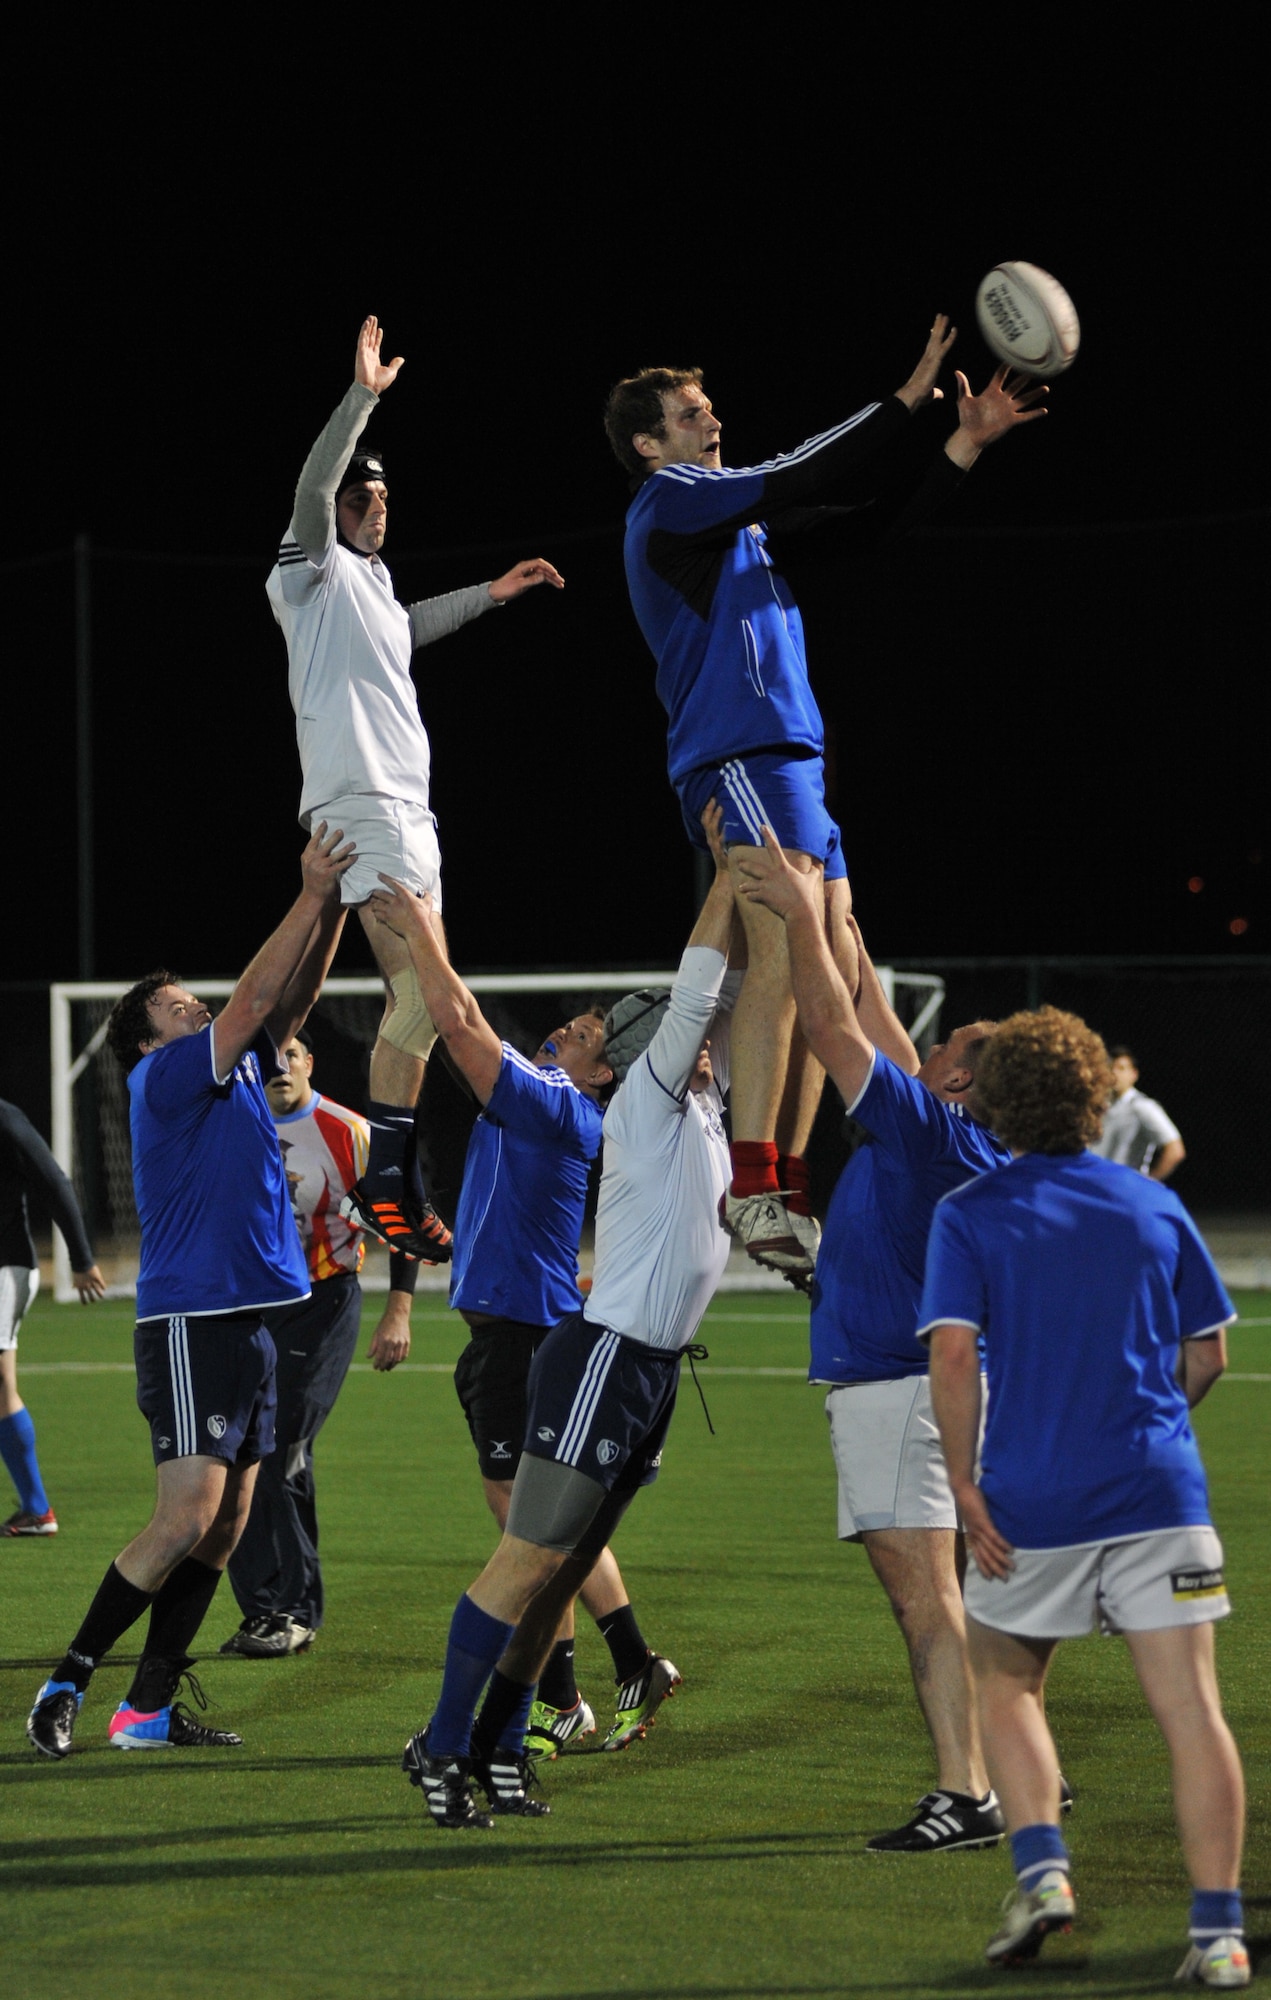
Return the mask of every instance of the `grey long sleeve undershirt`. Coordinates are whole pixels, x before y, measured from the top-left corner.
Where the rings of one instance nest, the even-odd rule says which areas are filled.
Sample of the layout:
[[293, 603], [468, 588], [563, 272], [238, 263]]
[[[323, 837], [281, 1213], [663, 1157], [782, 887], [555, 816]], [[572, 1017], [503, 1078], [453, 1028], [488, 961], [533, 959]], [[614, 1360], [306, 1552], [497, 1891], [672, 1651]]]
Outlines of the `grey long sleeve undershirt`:
[[[372, 390], [355, 382], [348, 390], [308, 454], [297, 485], [292, 522], [292, 535], [312, 561], [320, 562], [335, 533], [335, 504], [338, 488], [358, 440], [379, 398]], [[410, 619], [413, 645], [416, 650], [448, 635], [495, 606], [484, 582], [406, 606]]]

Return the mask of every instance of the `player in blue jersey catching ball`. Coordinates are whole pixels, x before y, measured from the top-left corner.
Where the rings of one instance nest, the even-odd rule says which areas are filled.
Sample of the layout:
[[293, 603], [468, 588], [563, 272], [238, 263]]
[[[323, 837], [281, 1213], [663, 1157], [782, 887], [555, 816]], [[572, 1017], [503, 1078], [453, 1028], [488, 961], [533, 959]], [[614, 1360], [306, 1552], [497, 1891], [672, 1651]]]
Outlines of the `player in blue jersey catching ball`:
[[[700, 370], [648, 369], [615, 385], [605, 411], [608, 440], [637, 489], [627, 513], [625, 561], [634, 612], [657, 663], [657, 691], [669, 717], [669, 771], [691, 840], [702, 845], [698, 817], [711, 796], [723, 809], [725, 842], [757, 849], [762, 825], [770, 825], [794, 866], [824, 885], [827, 924], [849, 991], [857, 987], [856, 955], [844, 918], [850, 905], [842, 842], [824, 798], [824, 728], [809, 682], [799, 610], [773, 559], [770, 543], [830, 518], [822, 503], [837, 484], [867, 474], [876, 497], [883, 460], [905, 433], [911, 413], [942, 396], [935, 380], [957, 332], [939, 315], [918, 366], [901, 388], [785, 455], [747, 469], [722, 466], [720, 421], [703, 389]], [[798, 1033], [781, 921], [753, 900], [743, 908], [750, 967], [734, 1027], [732, 1178], [723, 1218], [751, 1255], [807, 1287], [820, 1235], [810, 1210], [805, 1152], [824, 1076]], [[920, 480], [885, 504], [838, 512], [847, 528], [867, 538], [910, 526], [945, 500], [985, 447], [1043, 414], [1044, 388], [999, 370], [979, 396], [958, 374], [958, 428]]]
[[[1013, 1161], [946, 1196], [932, 1226], [918, 1332], [931, 1341], [931, 1388], [948, 1469], [973, 1558], [966, 1585], [968, 1640], [988, 1767], [1006, 1815], [1018, 1884], [985, 1954], [994, 1965], [1023, 1963], [1074, 1916], [1067, 1850], [1060, 1834], [1057, 1766], [1041, 1700], [1057, 1642], [1096, 1630], [1123, 1633], [1143, 1692], [1170, 1749], [1176, 1822], [1193, 1890], [1189, 1950], [1177, 1977], [1216, 1989], [1243, 1987], [1250, 1978], [1239, 1887], [1244, 1808], [1242, 1769], [1217, 1692], [1213, 1621], [1228, 1615], [1221, 1545], [1211, 1525], [1205, 1475], [1188, 1415], [1225, 1368], [1225, 1327], [1235, 1313], [1191, 1218], [1170, 1190], [1092, 1152], [1113, 1082], [1104, 1043], [1078, 1018], [1048, 1007], [1003, 1022], [979, 1066], [980, 1099]], [[988, 1409], [978, 1482], [974, 1467], [981, 1420], [981, 1343], [988, 1372]]]
[[186, 1656], [248, 1517], [260, 1459], [274, 1449], [275, 1348], [261, 1314], [308, 1298], [309, 1281], [265, 1086], [320, 992], [344, 922], [339, 887], [356, 851], [320, 822], [303, 852], [301, 896], [243, 973], [219, 1017], [164, 970], [137, 983], [112, 1009], [107, 1040], [128, 1077], [134, 1181], [141, 1234], [135, 1350], [138, 1404], [150, 1427], [158, 1490], [152, 1520], [110, 1566], [66, 1654], [38, 1693], [26, 1727], [32, 1746], [51, 1759], [69, 1755], [77, 1714], [96, 1667], [147, 1609], [150, 1621], [140, 1663], [108, 1729], [117, 1748], [230, 1747], [242, 1742], [235, 1733], [206, 1728], [173, 1698], [184, 1676], [195, 1699], [206, 1706]]

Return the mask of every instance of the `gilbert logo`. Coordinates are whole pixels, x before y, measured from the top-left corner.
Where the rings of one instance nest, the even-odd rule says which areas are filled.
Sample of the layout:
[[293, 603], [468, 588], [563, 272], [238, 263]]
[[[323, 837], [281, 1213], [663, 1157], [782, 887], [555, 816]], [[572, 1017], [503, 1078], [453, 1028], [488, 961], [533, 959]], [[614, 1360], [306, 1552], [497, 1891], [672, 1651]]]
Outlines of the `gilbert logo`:
[[492, 1459], [510, 1459], [512, 1455], [510, 1447], [510, 1441], [491, 1441], [490, 1454]]
[[227, 1426], [226, 1419], [221, 1415], [211, 1415], [207, 1420], [207, 1430], [213, 1438], [219, 1440], [224, 1436]]

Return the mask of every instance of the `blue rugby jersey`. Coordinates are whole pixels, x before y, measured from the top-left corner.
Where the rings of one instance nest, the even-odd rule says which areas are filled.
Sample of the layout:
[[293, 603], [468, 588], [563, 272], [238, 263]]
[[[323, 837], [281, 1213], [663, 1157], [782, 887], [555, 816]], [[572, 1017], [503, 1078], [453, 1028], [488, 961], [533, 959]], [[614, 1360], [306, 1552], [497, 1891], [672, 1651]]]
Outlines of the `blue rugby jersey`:
[[601, 1145], [603, 1112], [597, 1103], [577, 1089], [562, 1069], [537, 1067], [505, 1043], [500, 1073], [485, 1109], [472, 1130], [454, 1230], [450, 1303], [455, 1309], [513, 1319], [534, 1326], [551, 1326], [580, 1307], [577, 1263], [589, 1169]]
[[827, 1209], [812, 1294], [810, 1380], [835, 1384], [892, 1379], [928, 1373], [928, 1353], [916, 1337], [927, 1239], [938, 1201], [954, 1188], [1009, 1161], [1011, 1155], [988, 1130], [876, 1051], [869, 1079], [849, 1112], [871, 1135], [844, 1168]]
[[137, 1318], [221, 1313], [288, 1304], [308, 1297], [310, 1289], [305, 1259], [290, 1206], [283, 1162], [263, 1081], [280, 1067], [272, 1040], [263, 1030], [223, 1084], [215, 1077], [211, 1028], [179, 1038], [144, 1056], [128, 1077], [134, 1182], [141, 1233], [141, 1258], [137, 1289]]
[[952, 1194], [939, 1206], [932, 1226], [919, 1324], [924, 1334], [942, 1322], [977, 1328], [988, 1364], [988, 1409], [980, 1485], [997, 1527], [1017, 1547], [1041, 1550], [1209, 1523], [1206, 1481], [1186, 1402], [1175, 1375], [1180, 1340], [1214, 1332], [1235, 1315], [1208, 1253], [1182, 1203], [1168, 1188], [1086, 1151], [1076, 1155], [1030, 1154]]
[[[887, 397], [785, 455], [755, 467], [717, 470], [693, 465], [668, 465], [646, 479], [628, 508], [624, 554], [633, 610], [658, 664], [657, 692], [669, 716], [669, 772], [675, 786], [690, 774], [751, 750], [790, 748], [795, 754], [819, 755], [823, 748], [823, 722], [810, 688], [801, 620], [789, 588], [770, 560], [763, 519], [804, 507], [836, 483], [857, 474], [877, 452], [904, 433], [909, 412], [895, 397]], [[904, 515], [908, 525], [959, 484], [961, 474], [941, 452]], [[804, 527], [823, 516], [818, 510], [796, 524]]]

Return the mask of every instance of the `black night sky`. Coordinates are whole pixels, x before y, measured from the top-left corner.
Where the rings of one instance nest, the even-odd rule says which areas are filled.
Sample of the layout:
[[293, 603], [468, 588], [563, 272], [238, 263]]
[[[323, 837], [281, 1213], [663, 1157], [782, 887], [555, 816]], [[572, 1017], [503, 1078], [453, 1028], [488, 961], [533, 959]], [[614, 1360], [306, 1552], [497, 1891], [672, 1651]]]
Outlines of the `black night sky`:
[[[608, 454], [599, 416], [611, 380], [649, 361], [700, 362], [735, 465], [785, 449], [905, 380], [939, 308], [963, 328], [955, 358], [979, 386], [990, 366], [971, 312], [975, 281], [1000, 257], [1024, 256], [1053, 270], [1076, 299], [1084, 346], [1045, 420], [986, 455], [936, 527], [848, 571], [832, 565], [800, 581], [814, 679], [832, 737], [834, 794], [861, 914], [876, 955], [1271, 952], [1265, 872], [1265, 260], [1251, 76], [1240, 51], [1143, 48], [1130, 20], [1096, 46], [970, 46], [952, 22], [926, 52], [905, 47], [913, 19], [722, 40], [699, 20], [564, 35], [564, 16], [527, 19], [517, 37], [492, 14], [460, 32], [384, 25], [298, 58], [297, 26], [204, 25], [180, 55], [110, 37], [60, 56], [33, 51], [9, 151], [9, 518], [0, 582], [5, 631], [11, 981], [77, 975], [73, 537], [92, 536], [95, 973], [128, 978], [164, 958], [194, 975], [237, 971], [295, 893], [299, 780], [282, 645], [262, 589], [305, 451], [350, 379], [357, 324], [374, 310], [409, 363], [375, 418], [393, 503], [386, 554], [404, 600], [496, 574], [520, 555], [550, 556], [569, 588], [535, 594], [420, 657], [453, 955], [465, 967], [646, 963], [673, 957], [691, 919], [692, 871], [665, 776], [663, 720], [620, 570], [625, 480]], [[952, 416], [922, 417], [933, 452]], [[370, 965], [357, 935], [339, 969]]]

